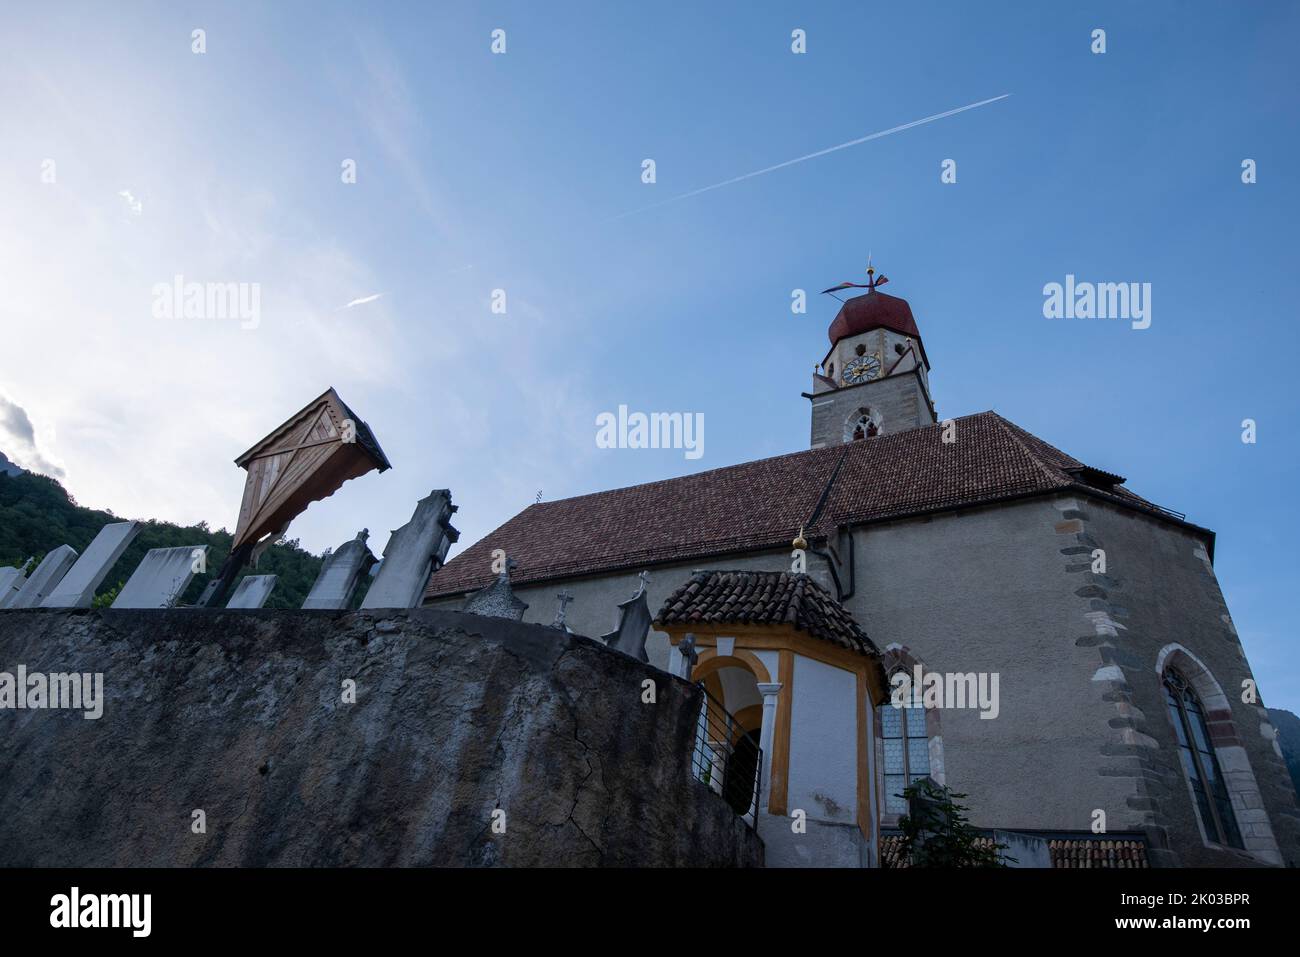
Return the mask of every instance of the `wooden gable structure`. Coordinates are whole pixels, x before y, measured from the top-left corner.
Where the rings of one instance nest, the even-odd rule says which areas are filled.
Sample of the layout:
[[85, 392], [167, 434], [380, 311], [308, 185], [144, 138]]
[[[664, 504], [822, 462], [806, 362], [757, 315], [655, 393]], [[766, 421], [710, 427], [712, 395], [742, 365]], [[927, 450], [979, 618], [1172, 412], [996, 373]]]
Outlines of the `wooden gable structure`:
[[308, 505], [331, 495], [346, 481], [378, 468], [381, 473], [391, 467], [370, 428], [351, 411], [331, 387], [234, 461], [248, 473], [232, 547], [232, 554], [250, 547], [268, 535], [283, 531]]

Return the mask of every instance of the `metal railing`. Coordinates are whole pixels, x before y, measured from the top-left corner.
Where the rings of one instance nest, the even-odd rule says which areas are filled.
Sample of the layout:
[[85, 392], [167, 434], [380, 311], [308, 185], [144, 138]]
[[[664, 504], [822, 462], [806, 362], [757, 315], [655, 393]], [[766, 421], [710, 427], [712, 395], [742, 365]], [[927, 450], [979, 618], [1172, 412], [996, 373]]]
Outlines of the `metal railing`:
[[696, 779], [702, 781], [721, 797], [752, 829], [756, 829], [762, 777], [762, 751], [758, 742], [758, 731], [746, 732], [720, 702], [710, 694], [701, 682], [698, 686], [703, 694], [701, 709], [691, 756], [692, 771]]

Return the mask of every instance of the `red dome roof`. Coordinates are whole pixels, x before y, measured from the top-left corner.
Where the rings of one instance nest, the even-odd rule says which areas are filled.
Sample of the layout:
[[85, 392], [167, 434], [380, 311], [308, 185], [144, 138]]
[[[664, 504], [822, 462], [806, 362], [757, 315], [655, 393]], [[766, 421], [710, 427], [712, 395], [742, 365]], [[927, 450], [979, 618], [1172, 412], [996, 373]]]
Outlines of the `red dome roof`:
[[874, 289], [864, 295], [860, 295], [846, 301], [829, 327], [828, 334], [832, 347], [843, 338], [883, 327], [920, 341], [920, 335], [907, 300], [880, 293]]

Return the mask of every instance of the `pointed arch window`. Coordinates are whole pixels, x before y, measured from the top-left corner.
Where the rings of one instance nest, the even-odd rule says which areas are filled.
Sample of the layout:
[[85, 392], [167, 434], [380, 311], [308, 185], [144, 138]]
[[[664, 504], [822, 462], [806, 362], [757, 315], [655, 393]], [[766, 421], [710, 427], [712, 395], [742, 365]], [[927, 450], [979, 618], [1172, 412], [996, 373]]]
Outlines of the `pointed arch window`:
[[881, 735], [883, 739], [883, 772], [885, 796], [884, 811], [890, 814], [907, 814], [907, 801], [902, 796], [903, 789], [931, 773], [928, 736], [926, 725], [927, 715], [922, 701], [921, 688], [912, 687], [910, 697], [901, 708], [888, 702], [880, 706]]
[[879, 431], [878, 417], [869, 408], [863, 407], [858, 409], [855, 416], [850, 419], [847, 440], [856, 441], [877, 436]]
[[1164, 672], [1163, 681], [1167, 706], [1177, 737], [1182, 765], [1192, 791], [1198, 814], [1207, 838], [1220, 844], [1240, 848], [1244, 846], [1224, 777], [1212, 744], [1203, 706], [1187, 680], [1175, 669], [1170, 668]]

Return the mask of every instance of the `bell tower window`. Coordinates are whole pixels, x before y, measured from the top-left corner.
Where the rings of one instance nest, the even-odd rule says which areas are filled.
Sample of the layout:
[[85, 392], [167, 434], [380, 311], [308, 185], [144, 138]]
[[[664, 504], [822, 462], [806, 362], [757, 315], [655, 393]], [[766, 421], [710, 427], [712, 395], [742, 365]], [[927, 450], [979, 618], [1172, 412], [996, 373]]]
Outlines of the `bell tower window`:
[[874, 437], [880, 434], [880, 414], [867, 407], [860, 407], [851, 414], [846, 424], [844, 441], [856, 441]]

